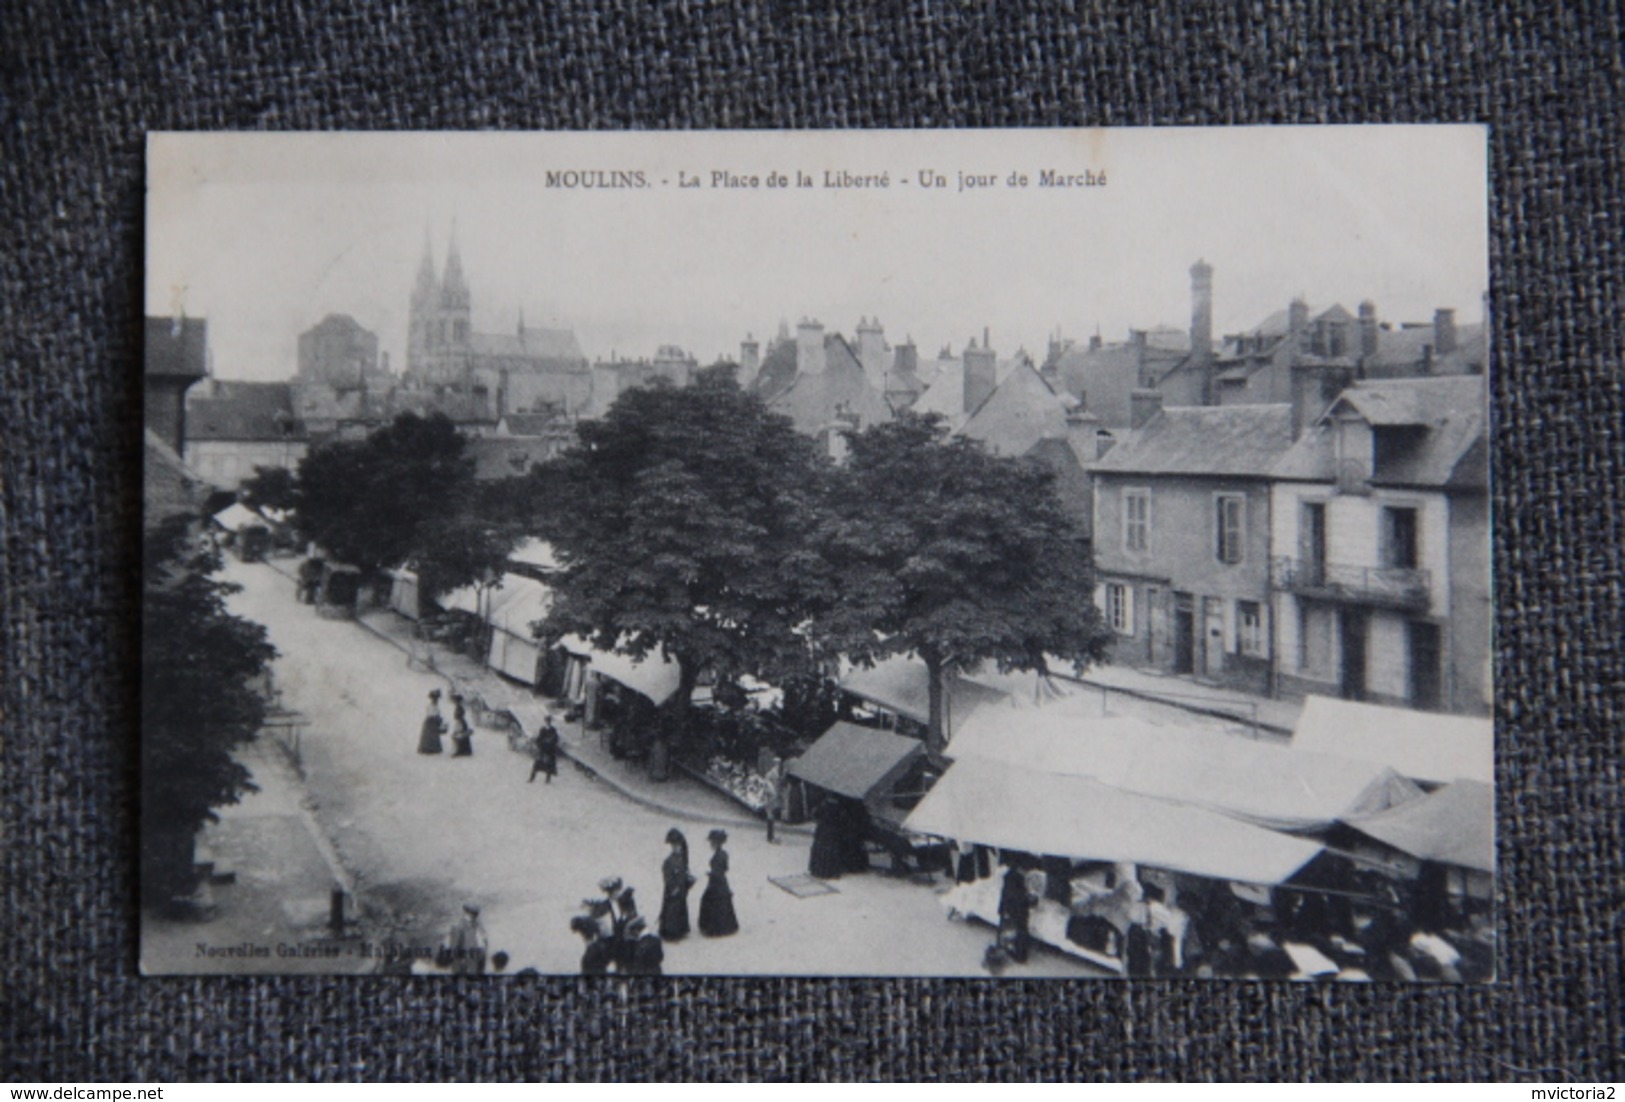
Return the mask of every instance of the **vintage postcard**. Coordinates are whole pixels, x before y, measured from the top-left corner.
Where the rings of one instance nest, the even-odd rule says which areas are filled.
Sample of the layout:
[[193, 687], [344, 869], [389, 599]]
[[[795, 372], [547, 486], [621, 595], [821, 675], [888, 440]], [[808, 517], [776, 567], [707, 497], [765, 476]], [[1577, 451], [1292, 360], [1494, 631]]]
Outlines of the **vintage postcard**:
[[1486, 131], [1472, 125], [1067, 131], [505, 134], [154, 134], [149, 141], [145, 380], [141, 962], [146, 973], [1183, 977], [1475, 982], [1493, 978], [1496, 951], [1489, 498]]

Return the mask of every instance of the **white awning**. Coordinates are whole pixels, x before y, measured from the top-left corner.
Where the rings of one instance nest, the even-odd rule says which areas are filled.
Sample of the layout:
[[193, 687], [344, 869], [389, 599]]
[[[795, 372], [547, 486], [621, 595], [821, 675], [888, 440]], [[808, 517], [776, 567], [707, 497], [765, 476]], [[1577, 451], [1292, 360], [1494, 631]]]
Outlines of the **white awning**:
[[1464, 778], [1494, 784], [1494, 728], [1491, 720], [1415, 711], [1310, 695], [1303, 708], [1291, 744], [1292, 750], [1324, 753], [1388, 766], [1404, 776], [1432, 783], [1446, 783]]
[[1070, 858], [1131, 862], [1218, 879], [1257, 884], [1282, 884], [1320, 852], [1320, 845], [1246, 823], [1213, 812], [1111, 788], [1091, 778], [1045, 772], [1000, 762], [970, 759], [954, 763], [904, 822], [907, 830], [965, 842]]
[[600, 650], [579, 635], [566, 635], [557, 644], [572, 653], [589, 657], [591, 671], [601, 674], [645, 696], [657, 705], [663, 704], [677, 689], [680, 677], [678, 664], [663, 657], [657, 650], [641, 660], [634, 660], [626, 656]]
[[260, 527], [269, 528], [272, 524], [266, 518], [243, 504], [235, 502], [213, 516], [214, 522], [229, 531], [238, 532], [250, 527]]

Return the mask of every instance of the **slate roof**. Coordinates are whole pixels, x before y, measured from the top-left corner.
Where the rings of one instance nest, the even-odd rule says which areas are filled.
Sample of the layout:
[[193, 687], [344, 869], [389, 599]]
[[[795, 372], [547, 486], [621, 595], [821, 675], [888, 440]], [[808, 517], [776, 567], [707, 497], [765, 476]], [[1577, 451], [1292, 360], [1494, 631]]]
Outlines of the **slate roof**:
[[207, 373], [207, 327], [205, 319], [160, 317], [147, 316], [145, 320], [145, 375], [156, 376], [203, 378]]
[[984, 443], [995, 454], [1017, 456], [1025, 454], [1040, 440], [1050, 437], [1066, 437], [1068, 404], [1059, 397], [1029, 361], [1017, 365], [971, 415], [957, 431], [961, 434]]
[[144, 432], [143, 493], [143, 527], [150, 529], [169, 516], [182, 514], [195, 517], [199, 515], [210, 488], [187, 468], [183, 460], [150, 428]]
[[814, 434], [834, 421], [838, 413], [847, 412], [857, 415], [859, 428], [892, 420], [893, 414], [883, 395], [873, 386], [847, 342], [838, 335], [827, 335], [825, 341], [825, 368], [821, 373], [796, 376], [789, 386], [767, 401], [771, 409], [791, 417], [798, 431]]
[[544, 435], [559, 419], [552, 413], [509, 413], [502, 416], [501, 423], [511, 436], [535, 436]]
[[514, 437], [486, 436], [466, 440], [464, 454], [475, 462], [475, 478], [483, 482], [525, 475], [534, 466], [544, 461], [547, 455], [546, 445], [532, 437]]
[[1316, 424], [1281, 459], [1274, 474], [1280, 479], [1296, 481], [1336, 481], [1334, 413], [1351, 410], [1377, 429], [1398, 430], [1391, 441], [1385, 441], [1370, 482], [1375, 485], [1465, 488], [1485, 488], [1489, 477], [1485, 379], [1479, 375], [1363, 380], [1343, 392]]
[[795, 342], [787, 338], [778, 338], [769, 343], [759, 365], [757, 375], [751, 387], [765, 401], [771, 401], [789, 387], [796, 377], [797, 367], [797, 347]]
[[513, 333], [474, 333], [470, 335], [470, 347], [475, 355], [486, 356], [537, 359], [551, 361], [561, 366], [586, 366], [586, 360], [573, 330], [538, 327], [525, 327]]
[[1141, 428], [1130, 432], [1109, 452], [1091, 466], [1094, 472], [1112, 474], [1127, 473], [1157, 475], [1237, 476], [1268, 477], [1292, 444], [1292, 407], [1283, 404], [1186, 407], [1169, 407]]
[[188, 441], [263, 441], [276, 442], [307, 439], [305, 429], [294, 413], [290, 383], [239, 382], [219, 382], [213, 395], [193, 394], [188, 398], [186, 433]]

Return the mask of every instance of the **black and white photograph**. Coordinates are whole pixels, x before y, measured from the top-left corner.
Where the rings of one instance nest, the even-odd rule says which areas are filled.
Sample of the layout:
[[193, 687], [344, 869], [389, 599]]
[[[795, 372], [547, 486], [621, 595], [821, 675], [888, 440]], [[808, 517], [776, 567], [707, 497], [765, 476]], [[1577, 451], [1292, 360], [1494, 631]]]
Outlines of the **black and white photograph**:
[[569, 133], [152, 133], [147, 144], [140, 786], [140, 968], [146, 974], [907, 976], [1485, 984], [1496, 975], [1486, 129], [1471, 124], [1180, 129]]

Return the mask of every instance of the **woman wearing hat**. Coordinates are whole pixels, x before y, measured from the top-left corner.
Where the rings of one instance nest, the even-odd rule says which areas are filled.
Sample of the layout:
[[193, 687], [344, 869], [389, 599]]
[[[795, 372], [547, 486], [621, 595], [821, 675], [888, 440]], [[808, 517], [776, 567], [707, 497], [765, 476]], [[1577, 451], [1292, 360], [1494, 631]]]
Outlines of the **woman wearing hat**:
[[688, 846], [684, 834], [674, 827], [668, 831], [665, 840], [672, 850], [662, 863], [663, 893], [658, 929], [660, 938], [670, 941], [680, 940], [690, 932], [690, 922], [686, 899], [696, 879], [689, 869]]
[[709, 866], [707, 887], [701, 898], [698, 922], [700, 932], [707, 937], [727, 936], [736, 933], [739, 928], [732, 900], [732, 894], [728, 882], [729, 858], [724, 846], [727, 840], [726, 831], [714, 828], [707, 837], [714, 850]]
[[441, 753], [443, 749], [441, 739], [445, 724], [440, 712], [441, 691], [437, 689], [428, 693], [428, 705], [420, 731], [420, 738], [417, 749], [420, 754], [432, 755]]
[[467, 717], [464, 697], [454, 693], [451, 698], [454, 706], [454, 717], [452, 731], [454, 747], [452, 756], [472, 756], [472, 728]]

